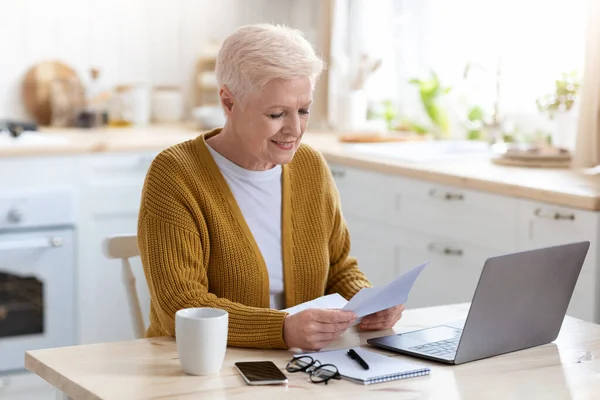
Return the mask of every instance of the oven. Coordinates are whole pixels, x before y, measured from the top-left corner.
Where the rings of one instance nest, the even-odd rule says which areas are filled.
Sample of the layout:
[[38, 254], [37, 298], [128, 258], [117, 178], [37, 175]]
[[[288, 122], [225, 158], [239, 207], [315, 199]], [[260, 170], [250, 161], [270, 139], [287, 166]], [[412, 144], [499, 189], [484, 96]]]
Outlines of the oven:
[[27, 350], [75, 345], [75, 237], [74, 232], [75, 210], [75, 196], [70, 189], [54, 189], [50, 190], [20, 190], [0, 191], [0, 373], [24, 369], [24, 355]]

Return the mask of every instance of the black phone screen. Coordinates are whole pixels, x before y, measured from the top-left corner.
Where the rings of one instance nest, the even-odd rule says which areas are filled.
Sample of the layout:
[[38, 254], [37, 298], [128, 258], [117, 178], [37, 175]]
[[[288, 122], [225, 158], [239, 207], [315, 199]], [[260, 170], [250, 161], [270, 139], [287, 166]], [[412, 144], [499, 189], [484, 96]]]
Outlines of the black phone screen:
[[286, 381], [287, 379], [286, 375], [271, 361], [253, 361], [251, 362], [238, 362], [234, 364], [238, 369], [246, 378], [250, 382], [279, 381]]

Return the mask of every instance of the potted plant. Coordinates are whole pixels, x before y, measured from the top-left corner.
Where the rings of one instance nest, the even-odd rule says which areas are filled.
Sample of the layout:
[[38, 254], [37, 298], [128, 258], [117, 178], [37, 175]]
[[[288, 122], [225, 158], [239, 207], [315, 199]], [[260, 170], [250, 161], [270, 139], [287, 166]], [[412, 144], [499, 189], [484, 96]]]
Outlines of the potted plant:
[[578, 96], [581, 85], [579, 75], [575, 72], [562, 73], [560, 78], [555, 80], [555, 87], [553, 92], [536, 99], [536, 104], [539, 111], [548, 116], [550, 120], [555, 121], [556, 125], [554, 134], [551, 140], [553, 146], [561, 147], [568, 146], [568, 141], [573, 137], [577, 121]]
[[433, 124], [437, 127], [438, 133], [438, 138], [448, 139], [450, 135], [450, 124], [448, 115], [446, 109], [442, 106], [441, 101], [442, 96], [450, 92], [451, 88], [450, 87], [442, 88], [441, 84], [436, 73], [431, 71], [430, 77], [426, 79], [413, 79], [409, 80], [409, 83], [416, 85], [418, 88], [421, 101], [425, 111]]

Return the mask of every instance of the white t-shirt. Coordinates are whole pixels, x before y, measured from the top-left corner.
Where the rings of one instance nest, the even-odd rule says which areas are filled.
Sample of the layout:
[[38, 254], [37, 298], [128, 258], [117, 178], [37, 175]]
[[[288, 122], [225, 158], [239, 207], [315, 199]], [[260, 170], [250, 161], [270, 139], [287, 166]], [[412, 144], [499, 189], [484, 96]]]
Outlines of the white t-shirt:
[[251, 232], [262, 254], [268, 270], [270, 287], [270, 307], [274, 309], [283, 309], [285, 305], [283, 277], [282, 243], [281, 236], [281, 211], [282, 207], [281, 166], [278, 165], [271, 169], [263, 171], [253, 171], [242, 168], [221, 155], [208, 145], [208, 149], [228, 184]]

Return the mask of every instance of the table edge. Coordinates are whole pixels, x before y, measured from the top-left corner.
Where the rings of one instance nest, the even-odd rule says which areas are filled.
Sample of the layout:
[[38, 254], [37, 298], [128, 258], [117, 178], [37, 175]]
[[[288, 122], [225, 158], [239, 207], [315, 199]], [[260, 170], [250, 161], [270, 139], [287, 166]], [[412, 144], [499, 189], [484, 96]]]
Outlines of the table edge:
[[[78, 399], [82, 397], [81, 394], [87, 400], [104, 400], [80, 385], [72, 381], [68, 378], [42, 362], [34, 356], [35, 351], [25, 351], [25, 368], [43, 379], [54, 388], [61, 391], [72, 399]], [[76, 391], [77, 396], [74, 395]]]

